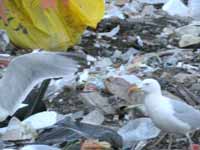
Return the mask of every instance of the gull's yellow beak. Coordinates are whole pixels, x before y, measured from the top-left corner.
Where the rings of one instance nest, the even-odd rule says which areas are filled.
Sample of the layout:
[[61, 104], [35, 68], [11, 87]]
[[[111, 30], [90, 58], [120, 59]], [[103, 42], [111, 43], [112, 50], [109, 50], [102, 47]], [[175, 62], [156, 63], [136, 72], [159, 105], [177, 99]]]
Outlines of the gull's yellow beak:
[[137, 85], [132, 85], [128, 90], [128, 92], [129, 94], [141, 91], [141, 87], [140, 89]]

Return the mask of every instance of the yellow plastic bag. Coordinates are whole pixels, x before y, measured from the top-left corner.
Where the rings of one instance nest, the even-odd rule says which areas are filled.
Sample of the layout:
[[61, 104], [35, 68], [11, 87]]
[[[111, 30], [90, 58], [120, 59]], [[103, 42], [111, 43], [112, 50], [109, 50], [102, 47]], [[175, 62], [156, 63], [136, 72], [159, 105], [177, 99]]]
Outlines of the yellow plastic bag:
[[18, 47], [31, 49], [40, 48], [48, 50], [65, 50], [69, 47], [75, 44], [80, 39], [81, 35], [88, 25], [95, 28], [97, 24], [102, 18], [104, 14], [104, 0], [68, 0], [67, 5], [63, 5], [62, 0], [56, 0], [56, 7], [54, 8], [43, 9], [41, 6], [41, 0], [4, 0], [4, 4], [7, 10], [6, 12], [7, 24], [6, 26], [4, 20], [0, 20], [0, 27], [6, 30], [12, 42]]

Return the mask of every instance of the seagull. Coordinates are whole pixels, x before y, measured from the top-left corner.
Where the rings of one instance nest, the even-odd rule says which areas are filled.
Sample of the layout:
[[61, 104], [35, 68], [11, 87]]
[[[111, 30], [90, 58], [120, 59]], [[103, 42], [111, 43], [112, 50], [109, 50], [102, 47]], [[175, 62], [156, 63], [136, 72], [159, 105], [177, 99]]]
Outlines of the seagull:
[[12, 116], [20, 107], [22, 103], [34, 87], [35, 86], [40, 83], [44, 80], [48, 79], [64, 77], [69, 77], [71, 80], [71, 76], [74, 76], [80, 66], [79, 64], [79, 60], [84, 59], [84, 55], [74, 53], [54, 52], [36, 52], [34, 53], [30, 53], [15, 57], [9, 64], [3, 76], [0, 80], [0, 122], [4, 121], [8, 116]]
[[162, 130], [168, 133], [173, 133], [185, 135], [187, 137], [190, 144], [191, 150], [192, 148], [192, 143], [193, 143], [190, 137], [190, 133], [191, 133], [200, 128], [200, 111], [191, 106], [184, 102], [179, 100], [175, 100], [168, 97], [162, 95], [161, 87], [158, 81], [154, 79], [144, 79], [138, 86], [134, 86], [130, 87], [129, 92], [143, 91], [145, 95], [144, 102], [144, 104], [148, 114], [156, 126]]

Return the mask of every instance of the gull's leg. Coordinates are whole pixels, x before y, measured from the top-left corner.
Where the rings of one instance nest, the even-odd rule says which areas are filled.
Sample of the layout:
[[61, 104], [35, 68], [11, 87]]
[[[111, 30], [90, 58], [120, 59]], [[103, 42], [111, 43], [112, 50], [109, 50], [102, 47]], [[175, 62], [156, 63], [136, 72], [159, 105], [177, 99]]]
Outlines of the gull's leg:
[[166, 137], [167, 133], [164, 133], [164, 134], [160, 136], [158, 140], [157, 139], [155, 143], [151, 145], [151, 147], [155, 147], [156, 146]]
[[167, 134], [169, 135], [169, 139], [168, 150], [171, 150], [172, 145], [173, 141], [173, 135], [171, 134]]
[[185, 134], [189, 142], [190, 146], [190, 150], [193, 150], [192, 144], [193, 146], [193, 141], [192, 141], [189, 133], [187, 133]]

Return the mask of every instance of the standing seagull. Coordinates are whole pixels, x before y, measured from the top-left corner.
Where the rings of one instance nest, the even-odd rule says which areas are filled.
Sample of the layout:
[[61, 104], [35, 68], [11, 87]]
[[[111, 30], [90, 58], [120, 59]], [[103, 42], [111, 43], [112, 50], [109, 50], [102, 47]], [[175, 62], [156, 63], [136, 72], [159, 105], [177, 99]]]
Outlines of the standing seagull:
[[183, 134], [187, 137], [190, 143], [190, 147], [192, 148], [192, 141], [189, 134], [190, 133], [200, 128], [200, 111], [187, 104], [182, 101], [174, 100], [169, 98], [162, 95], [160, 84], [156, 80], [152, 79], [146, 79], [142, 81], [142, 83], [138, 86], [134, 86], [129, 89], [129, 92], [132, 92], [140, 90], [144, 91], [145, 95], [145, 105], [147, 112], [157, 127], [166, 132], [171, 133]]
[[32, 53], [19, 56], [13, 59], [9, 65], [2, 79], [0, 79], [0, 122], [5, 120], [9, 116], [13, 115], [20, 107], [21, 103], [22, 103], [33, 88], [39, 83], [44, 80], [53, 78], [68, 77], [73, 76], [77, 71], [79, 67], [79, 62], [77, 61], [85, 58], [79, 54], [71, 53], [66, 53], [40, 52]]

